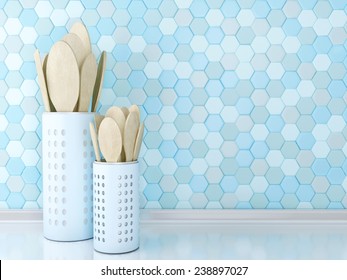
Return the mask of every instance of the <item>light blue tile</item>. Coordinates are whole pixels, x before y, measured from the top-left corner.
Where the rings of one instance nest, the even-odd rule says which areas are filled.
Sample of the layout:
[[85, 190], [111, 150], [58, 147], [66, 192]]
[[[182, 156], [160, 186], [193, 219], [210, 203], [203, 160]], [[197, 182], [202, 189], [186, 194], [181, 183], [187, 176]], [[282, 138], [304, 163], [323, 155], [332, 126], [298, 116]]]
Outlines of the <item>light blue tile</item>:
[[[193, 16], [197, 18], [202, 18], [206, 16], [209, 8], [208, 7], [208, 6], [204, 0], [202, 1], [194, 0], [190, 6], [190, 10]], [[225, 6], [224, 8], [226, 8]], [[223, 7], [222, 8], [223, 10]]]
[[269, 185], [265, 193], [266, 196], [269, 201], [273, 202], [277, 202], [281, 201], [284, 195], [284, 191], [282, 189], [280, 185]]
[[327, 175], [328, 179], [331, 184], [335, 184], [337, 185], [342, 184], [345, 178], [345, 175], [342, 169], [343, 168], [337, 168], [335, 167], [330, 169]]
[[25, 167], [21, 159], [20, 158], [16, 158], [12, 157], [14, 158], [10, 158], [6, 166], [9, 173], [9, 174], [14, 175], [21, 175]]
[[[220, 27], [210, 27], [205, 34], [207, 41], [211, 44], [220, 44], [224, 37], [224, 34]], [[249, 35], [247, 35], [247, 37], [252, 37]]]
[[190, 182], [193, 176], [193, 174], [190, 168], [188, 167], [178, 167], [174, 175], [179, 184], [180, 183], [186, 184]]
[[178, 44], [175, 38], [175, 37], [167, 35], [165, 36], [164, 36], [160, 39], [159, 44], [160, 47], [163, 52], [174, 52]]
[[115, 30], [116, 26], [114, 22], [111, 18], [101, 18], [98, 23], [97, 26], [97, 28], [103, 32], [103, 35], [112, 35]]
[[144, 192], [143, 192], [145, 196], [148, 201], [158, 201], [160, 198], [163, 192], [158, 184], [148, 184], [145, 188]]
[[142, 35], [144, 32], [146, 28], [146, 24], [142, 18], [132, 18], [129, 23], [128, 26], [129, 31], [134, 35]]
[[253, 6], [252, 9], [252, 10], [254, 14], [257, 18], [266, 18], [270, 11], [270, 8], [267, 2], [265, 1], [256, 1]]
[[36, 15], [35, 10], [31, 9], [25, 9], [20, 13], [19, 18], [20, 22], [24, 25], [22, 26], [35, 26], [36, 23], [38, 19], [37, 13]]
[[253, 155], [247, 150], [241, 150], [237, 153], [236, 158], [237, 162], [240, 167], [249, 167], [253, 161], [254, 159]]
[[208, 183], [205, 177], [200, 175], [197, 175], [193, 176], [189, 184], [189, 185], [194, 193], [199, 192], [205, 192], [206, 188], [208, 187]]
[[265, 158], [269, 151], [269, 149], [266, 143], [264, 142], [260, 142], [260, 141], [258, 142], [254, 142], [254, 143], [251, 148], [251, 153], [253, 154], [254, 158]]
[[213, 132], [220, 131], [223, 125], [223, 121], [219, 115], [209, 115], [205, 123], [206, 127], [211, 131]]
[[4, 10], [6, 14], [9, 18], [18, 18], [21, 13], [23, 9], [20, 3], [19, 3], [15, 1], [7, 1], [6, 5], [4, 6]]
[[23, 193], [11, 192], [7, 198], [7, 202], [10, 208], [13, 209], [21, 209], [23, 206], [25, 202], [24, 198], [22, 194]]
[[178, 97], [174, 105], [178, 114], [189, 114], [193, 107], [193, 105], [190, 100], [190, 98], [186, 97]]
[[310, 202], [312, 199], [314, 195], [314, 191], [310, 185], [300, 185], [296, 193], [297, 196], [300, 201], [306, 202]]
[[267, 180], [270, 184], [278, 185], [281, 184], [282, 181], [284, 177], [284, 175], [281, 169], [282, 168], [274, 167], [270, 167], [267, 172], [265, 176]]

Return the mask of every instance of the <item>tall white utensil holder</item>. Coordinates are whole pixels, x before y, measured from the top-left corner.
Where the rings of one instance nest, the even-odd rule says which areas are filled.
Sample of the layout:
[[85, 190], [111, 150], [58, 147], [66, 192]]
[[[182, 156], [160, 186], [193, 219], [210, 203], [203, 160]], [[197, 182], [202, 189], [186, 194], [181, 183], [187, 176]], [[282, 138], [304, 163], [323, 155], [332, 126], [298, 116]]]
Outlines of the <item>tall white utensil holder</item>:
[[89, 123], [93, 121], [94, 113], [53, 112], [55, 113], [43, 113], [42, 120], [42, 152], [43, 174], [43, 224], [44, 236], [48, 239], [58, 241], [77, 241], [89, 239], [93, 237], [93, 201], [92, 168], [95, 159], [89, 131]]
[[94, 250], [104, 253], [117, 254], [129, 252], [136, 250], [139, 246], [139, 165], [137, 161], [134, 162], [110, 163], [102, 162], [94, 162], [93, 167], [94, 203]]

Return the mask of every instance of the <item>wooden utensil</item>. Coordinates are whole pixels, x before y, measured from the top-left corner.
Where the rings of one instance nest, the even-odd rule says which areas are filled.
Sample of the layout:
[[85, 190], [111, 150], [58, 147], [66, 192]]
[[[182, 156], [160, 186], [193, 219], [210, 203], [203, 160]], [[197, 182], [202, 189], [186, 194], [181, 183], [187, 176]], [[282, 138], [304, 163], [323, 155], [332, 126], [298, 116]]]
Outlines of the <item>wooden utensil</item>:
[[40, 55], [38, 50], [36, 50], [34, 54], [34, 58], [36, 67], [36, 72], [37, 70], [39, 84], [42, 96], [44, 107], [46, 112], [50, 112], [51, 111], [50, 106], [49, 96], [48, 94], [46, 82], [42, 66], [41, 61]]
[[135, 161], [137, 160], [139, 155], [142, 142], [144, 131], [144, 123], [141, 123], [137, 133], [137, 135], [135, 143], [133, 159]]
[[117, 124], [123, 136], [124, 131], [125, 119], [124, 115], [122, 111], [119, 107], [115, 106], [113, 106], [108, 109], [105, 115], [105, 117], [111, 117]]
[[[47, 67], [48, 54], [47, 53], [44, 57], [42, 65], [42, 68], [46, 84], [47, 85], [46, 71]], [[56, 109], [55, 109], [53, 104], [51, 100], [50, 101], [49, 93], [48, 91], [49, 104], [51, 113], [52, 112], [56, 112]]]
[[91, 122], [90, 125], [90, 133], [92, 141], [94, 151], [96, 159], [97, 162], [101, 161], [100, 153], [99, 151], [99, 147], [98, 143], [97, 134], [95, 130], [94, 126]]
[[74, 23], [70, 30], [70, 33], [76, 34], [81, 40], [84, 46], [88, 53], [91, 53], [92, 51], [90, 37], [87, 29], [85, 25], [81, 22], [78, 22]]
[[130, 112], [126, 120], [124, 130], [124, 139], [123, 143], [125, 154], [125, 158], [127, 162], [131, 161], [133, 160], [134, 148], [137, 134], [139, 127], [139, 120], [138, 116], [136, 112]]
[[95, 114], [94, 116], [94, 120], [96, 128], [96, 132], [98, 135], [98, 131], [101, 123], [104, 118], [104, 116], [103, 115]]
[[129, 113], [129, 109], [126, 107], [121, 107], [121, 111], [122, 110], [126, 120], [127, 116], [128, 118]]
[[81, 70], [81, 69], [86, 57], [88, 56], [90, 52], [85, 48], [82, 41], [76, 34], [70, 33], [63, 37], [63, 41], [65, 41], [71, 48], [76, 58], [78, 65], [79, 69]]
[[130, 106], [128, 110], [130, 111], [128, 112], [135, 112], [138, 116], [138, 117], [140, 121], [140, 110], [138, 106], [134, 104]]
[[57, 111], [66, 112], [73, 112], [79, 96], [80, 80], [80, 74], [76, 58], [70, 46], [65, 41], [58, 41], [52, 46], [47, 62], [47, 72], [46, 74], [48, 91], [53, 104]]
[[94, 112], [96, 111], [99, 100], [101, 94], [104, 77], [104, 74], [106, 66], [106, 53], [107, 52], [103, 51], [100, 58], [97, 73], [97, 75], [93, 91], [92, 108], [92, 110], [90, 111]]
[[80, 93], [79, 92], [78, 111], [81, 112], [88, 112], [89, 107], [93, 93], [94, 86], [96, 78], [97, 72], [97, 66], [95, 56], [91, 52], [85, 59], [82, 66], [81, 70]]
[[104, 157], [107, 162], [117, 162], [121, 153], [122, 147], [122, 138], [121, 133], [117, 124], [113, 119], [109, 117], [105, 117], [101, 123], [99, 129], [98, 135], [98, 139], [101, 151]]

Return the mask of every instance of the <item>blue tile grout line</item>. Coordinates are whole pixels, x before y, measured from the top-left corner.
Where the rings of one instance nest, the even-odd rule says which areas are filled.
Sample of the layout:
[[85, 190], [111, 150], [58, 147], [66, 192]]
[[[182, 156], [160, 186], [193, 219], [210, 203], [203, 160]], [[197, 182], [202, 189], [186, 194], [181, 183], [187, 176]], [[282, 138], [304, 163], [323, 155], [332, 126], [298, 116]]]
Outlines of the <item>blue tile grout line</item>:
[[43, 55], [66, 33], [71, 25], [78, 20], [83, 20], [90, 33], [93, 51], [98, 57], [103, 49], [108, 52], [108, 57], [102, 98], [98, 111], [103, 114], [111, 105], [124, 106], [139, 104], [145, 125], [145, 136], [140, 156], [141, 174], [141, 208], [188, 209], [343, 209], [347, 207], [347, 159], [347, 127], [346, 87], [347, 83], [347, 2], [338, 0], [325, 1], [321, 0], [246, 0], [117, 0], [111, 1], [21, 0], [0, 2], [0, 209], [34, 209], [42, 207], [41, 119], [43, 108], [33, 57], [36, 47]]

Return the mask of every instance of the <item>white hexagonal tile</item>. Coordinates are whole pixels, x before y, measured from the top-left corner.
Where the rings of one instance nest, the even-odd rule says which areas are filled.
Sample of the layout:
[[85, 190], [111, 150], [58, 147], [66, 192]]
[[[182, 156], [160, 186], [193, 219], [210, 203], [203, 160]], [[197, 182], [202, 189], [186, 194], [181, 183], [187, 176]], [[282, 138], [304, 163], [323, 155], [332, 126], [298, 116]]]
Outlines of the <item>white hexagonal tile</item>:
[[175, 68], [175, 72], [178, 78], [181, 79], [189, 79], [189, 78], [193, 72], [193, 70], [191, 64], [187, 62], [181, 61], [182, 62], [178, 62]]
[[36, 166], [40, 159], [40, 158], [36, 150], [30, 149], [28, 149], [24, 151], [23, 154], [21, 158], [25, 166]]
[[10, 141], [7, 146], [6, 148], [7, 154], [8, 152], [9, 157], [20, 157], [24, 151], [24, 149], [22, 143], [19, 141]]
[[132, 52], [143, 52], [146, 46], [146, 43], [142, 36], [132, 36], [129, 42], [129, 48], [130, 48]]
[[220, 26], [224, 19], [224, 16], [220, 9], [210, 9], [207, 14], [206, 16], [206, 20], [209, 25], [212, 26]]
[[241, 9], [236, 18], [240, 26], [251, 26], [253, 23], [255, 19], [255, 17], [252, 11], [248, 9]]
[[8, 18], [5, 23], [4, 27], [8, 35], [19, 35], [22, 28], [22, 25], [19, 19], [15, 18]]
[[66, 26], [67, 23], [69, 19], [69, 17], [65, 9], [55, 9], [52, 13], [50, 17], [51, 21], [52, 21], [53, 25], [58, 26]]
[[331, 64], [331, 61], [328, 55], [326, 54], [317, 54], [313, 61], [313, 65], [314, 65], [317, 71], [327, 71], [329, 68]]
[[24, 27], [21, 32], [20, 35], [20, 37], [24, 44], [34, 44], [36, 41], [38, 37], [38, 35], [35, 29], [36, 28], [30, 27]]
[[30, 114], [28, 114], [24, 116], [21, 122], [21, 124], [24, 130], [27, 131], [36, 131], [37, 128], [39, 124], [39, 122], [36, 116], [37, 115]]
[[8, 122], [5, 116], [4, 115], [0, 115], [0, 131], [5, 131], [8, 125]]
[[331, 24], [329, 20], [330, 19], [322, 18], [318, 18], [313, 27], [314, 29], [314, 30], [318, 36], [325, 36], [329, 34], [332, 28]]
[[173, 18], [163, 18], [160, 23], [159, 26], [160, 29], [163, 35], [173, 35], [177, 29], [177, 24]]
[[38, 1], [35, 7], [35, 11], [37, 15], [41, 18], [46, 17], [50, 17], [51, 14], [53, 10], [53, 8], [50, 2], [48, 1]]
[[199, 35], [197, 35], [193, 37], [190, 43], [190, 45], [193, 51], [196, 52], [205, 52], [209, 45], [207, 39], [206, 40], [205, 36]]
[[69, 1], [68, 5], [66, 7], [66, 11], [70, 18], [80, 18], [82, 15], [84, 11], [84, 7], [80, 1]]

